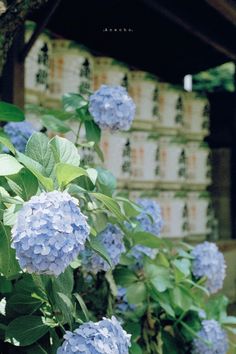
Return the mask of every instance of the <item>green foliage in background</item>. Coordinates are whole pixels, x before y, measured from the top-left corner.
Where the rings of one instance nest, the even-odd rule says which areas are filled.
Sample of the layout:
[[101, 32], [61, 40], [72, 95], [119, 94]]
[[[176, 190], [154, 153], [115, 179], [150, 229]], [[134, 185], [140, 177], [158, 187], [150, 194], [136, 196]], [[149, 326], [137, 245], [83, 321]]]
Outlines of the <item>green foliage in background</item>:
[[209, 69], [209, 70], [201, 72], [193, 76], [193, 90], [201, 92], [211, 92], [226, 91], [233, 92], [235, 89], [234, 79], [235, 67], [234, 63], [229, 62], [217, 67]]

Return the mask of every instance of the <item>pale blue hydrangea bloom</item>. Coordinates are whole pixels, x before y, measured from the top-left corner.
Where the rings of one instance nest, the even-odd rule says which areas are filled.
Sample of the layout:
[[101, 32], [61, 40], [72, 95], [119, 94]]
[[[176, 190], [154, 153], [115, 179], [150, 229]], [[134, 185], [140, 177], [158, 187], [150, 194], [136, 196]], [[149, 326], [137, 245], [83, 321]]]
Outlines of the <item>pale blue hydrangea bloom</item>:
[[12, 246], [16, 251], [17, 258], [22, 269], [26, 270], [30, 273], [58, 275], [63, 272], [70, 263], [77, 258], [78, 254], [84, 249], [85, 244], [90, 232], [90, 228], [86, 220], [86, 216], [82, 214], [78, 206], [78, 201], [66, 192], [53, 191], [48, 193], [44, 192], [37, 196], [33, 196], [29, 201], [25, 202], [22, 208], [17, 215], [17, 220], [12, 230]]
[[202, 328], [198, 333], [199, 338], [195, 338], [193, 341], [193, 347], [192, 354], [226, 354], [228, 350], [228, 339], [225, 331], [221, 328], [219, 323], [217, 321], [213, 320], [205, 320], [203, 321], [202, 322]]
[[[158, 237], [160, 233], [163, 226], [163, 221], [161, 213], [161, 209], [157, 202], [151, 199], [138, 199], [136, 202], [139, 206], [143, 208], [143, 211], [138, 215], [136, 219], [139, 223], [140, 227], [143, 231], [152, 233]], [[141, 261], [144, 254], [152, 259], [156, 257], [158, 250], [154, 249], [141, 245], [136, 245], [132, 250], [132, 254], [137, 260]]]
[[[112, 224], [108, 224], [106, 228], [97, 236], [98, 241], [102, 244], [109, 256], [113, 266], [116, 266], [119, 262], [121, 254], [125, 251], [125, 247], [123, 241], [123, 233], [120, 228]], [[86, 270], [91, 272], [95, 274], [100, 271], [107, 271], [110, 269], [110, 265], [97, 253], [90, 249], [86, 249], [83, 255], [83, 263]]]
[[116, 308], [120, 311], [125, 313], [125, 312], [129, 311], [133, 311], [135, 308], [136, 307], [135, 304], [129, 304], [126, 296], [127, 290], [127, 289], [122, 287], [118, 287], [117, 290], [117, 301]]
[[[20, 152], [24, 152], [27, 142], [30, 137], [34, 132], [35, 131], [30, 123], [24, 121], [22, 122], [12, 122], [8, 123], [3, 127], [4, 131], [9, 137], [12, 143], [16, 149]], [[3, 150], [7, 151], [9, 150], [5, 149]]]
[[110, 319], [106, 318], [96, 323], [88, 322], [82, 325], [77, 329], [73, 332], [67, 331], [64, 337], [65, 340], [62, 346], [57, 349], [57, 354], [121, 354], [128, 354], [130, 345], [130, 335], [125, 332], [117, 320], [114, 316]]
[[102, 85], [95, 93], [90, 96], [89, 103], [89, 111], [93, 117], [95, 122], [98, 124], [101, 129], [107, 129], [113, 131], [117, 130], [126, 131], [130, 128], [135, 115], [135, 105], [131, 97], [129, 97], [127, 92], [125, 88], [120, 86], [112, 86]]
[[207, 242], [198, 245], [192, 250], [191, 255], [194, 257], [192, 265], [192, 270], [193, 274], [196, 278], [207, 277], [206, 285], [207, 289], [211, 294], [215, 293], [223, 287], [223, 283], [226, 273], [226, 266], [223, 254], [219, 251], [217, 246], [213, 243]]

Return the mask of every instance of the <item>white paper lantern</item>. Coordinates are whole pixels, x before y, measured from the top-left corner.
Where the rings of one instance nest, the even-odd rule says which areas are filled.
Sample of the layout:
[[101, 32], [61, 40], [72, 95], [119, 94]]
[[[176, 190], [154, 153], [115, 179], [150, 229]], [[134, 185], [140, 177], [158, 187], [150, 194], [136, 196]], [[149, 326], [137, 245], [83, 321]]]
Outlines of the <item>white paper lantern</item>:
[[188, 233], [188, 215], [187, 202], [185, 194], [172, 191], [161, 191], [158, 200], [161, 206], [163, 219], [164, 221], [164, 226], [162, 232], [162, 237], [171, 238], [181, 238], [185, 237]]
[[159, 177], [160, 171], [160, 161], [159, 157], [160, 153], [159, 141], [157, 136], [153, 135], [153, 137], [150, 133], [142, 132], [132, 132], [131, 137], [131, 181], [148, 182], [156, 182], [161, 178]]
[[185, 144], [184, 140], [180, 139], [176, 137], [164, 137], [164, 136], [160, 138], [160, 178], [161, 182], [166, 183], [175, 183], [179, 184], [184, 182], [186, 177], [186, 161]]
[[183, 125], [183, 92], [180, 90], [166, 83], [159, 83], [158, 88], [159, 86], [159, 97], [158, 104], [159, 108], [160, 126], [164, 129], [169, 129], [169, 132], [175, 132], [181, 129]]
[[100, 86], [105, 84], [115, 86], [119, 85], [124, 86], [127, 90], [128, 88], [128, 70], [127, 66], [111, 58], [107, 57], [95, 57], [94, 60], [95, 60], [94, 71], [94, 82], [93, 86], [94, 90], [96, 90], [100, 88]]
[[211, 182], [211, 156], [209, 147], [206, 143], [194, 142], [188, 142], [186, 145], [186, 158], [187, 174], [186, 172], [187, 180], [187, 184], [191, 185], [195, 184], [205, 186], [209, 185]]
[[[49, 72], [50, 62], [52, 54], [52, 49], [51, 40], [48, 32], [44, 31], [38, 38], [34, 44], [26, 58], [25, 63], [25, 99], [26, 103], [30, 103], [39, 104], [44, 102], [45, 98], [48, 93], [49, 85]], [[28, 42], [34, 30], [36, 25], [31, 22], [27, 22], [25, 32], [25, 41]]]
[[130, 133], [121, 133], [121, 132], [113, 134], [107, 132], [102, 134], [101, 144], [100, 145], [104, 155], [104, 167], [111, 171], [116, 178], [121, 180], [125, 180], [129, 179], [131, 172], [131, 158]]
[[58, 100], [61, 99], [62, 95], [69, 92], [78, 93], [87, 96], [88, 94], [88, 90], [91, 91], [93, 82], [93, 58], [91, 54], [85, 49], [79, 45], [73, 42], [68, 40], [63, 40], [57, 39], [52, 41], [53, 50], [53, 54], [50, 69], [50, 92], [51, 98]]
[[189, 136], [195, 137], [201, 139], [205, 136], [209, 134], [209, 117], [210, 107], [209, 102], [206, 97], [199, 96], [194, 93], [189, 92], [184, 94], [184, 129], [185, 133]]
[[197, 236], [206, 235], [211, 232], [212, 210], [212, 205], [210, 195], [206, 192], [188, 192], [188, 198], [187, 202], [188, 206], [189, 234], [192, 236]]
[[[151, 75], [145, 72], [139, 71], [131, 71], [129, 75], [129, 92], [134, 101], [136, 105], [136, 114], [134, 124], [134, 126], [140, 127], [146, 129], [154, 124], [158, 124], [159, 120], [159, 111], [158, 102], [159, 92], [158, 88], [157, 79]], [[151, 125], [147, 125], [148, 121]]]

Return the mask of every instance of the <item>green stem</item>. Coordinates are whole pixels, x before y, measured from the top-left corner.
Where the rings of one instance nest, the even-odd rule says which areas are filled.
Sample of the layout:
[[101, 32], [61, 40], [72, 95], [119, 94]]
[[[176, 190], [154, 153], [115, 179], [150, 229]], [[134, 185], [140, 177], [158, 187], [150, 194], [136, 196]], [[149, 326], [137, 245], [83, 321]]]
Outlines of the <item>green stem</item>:
[[75, 146], [76, 145], [77, 146], [78, 145], [78, 141], [80, 136], [80, 132], [82, 127], [83, 122], [81, 121], [80, 121], [78, 129], [76, 136]]

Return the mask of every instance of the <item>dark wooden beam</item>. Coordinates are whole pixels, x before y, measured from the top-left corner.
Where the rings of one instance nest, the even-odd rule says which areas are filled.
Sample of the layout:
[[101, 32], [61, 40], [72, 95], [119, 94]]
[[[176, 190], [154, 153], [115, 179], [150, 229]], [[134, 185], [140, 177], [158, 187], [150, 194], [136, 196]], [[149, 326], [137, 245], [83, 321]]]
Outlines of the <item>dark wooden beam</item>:
[[37, 24], [36, 28], [28, 42], [29, 43], [26, 43], [20, 55], [20, 60], [23, 61], [24, 61], [29, 52], [37, 39], [47, 25], [51, 17], [60, 3], [62, 1], [60, 0], [55, 0], [50, 2], [49, 2], [47, 7], [45, 10], [45, 16], [41, 18], [41, 19]]
[[49, 0], [32, 0], [28, 1], [20, 0], [12, 0], [5, 13], [0, 16], [0, 75], [1, 75], [7, 56], [8, 52], [10, 49], [14, 39], [17, 35], [21, 27], [24, 23], [26, 19], [30, 12], [35, 10], [45, 4]]
[[19, 58], [19, 54], [22, 49], [24, 45], [24, 26], [19, 28], [18, 33], [14, 40], [10, 50], [9, 49], [7, 60], [5, 65], [3, 71], [2, 75], [0, 79], [0, 96], [2, 100], [7, 102], [16, 104], [20, 108], [24, 109], [24, 62], [20, 62]]
[[236, 26], [236, 3], [231, 0], [204, 0], [222, 15], [229, 21], [234, 25]]
[[167, 3], [162, 3], [158, 1], [154, 0], [142, 0], [147, 4], [167, 18], [171, 21], [175, 23], [190, 33], [215, 49], [225, 55], [230, 59], [236, 61], [236, 49], [235, 51], [217, 40], [217, 37], [212, 37], [201, 31], [200, 27], [193, 24], [189, 18], [183, 14], [179, 14], [176, 12], [171, 10]]

